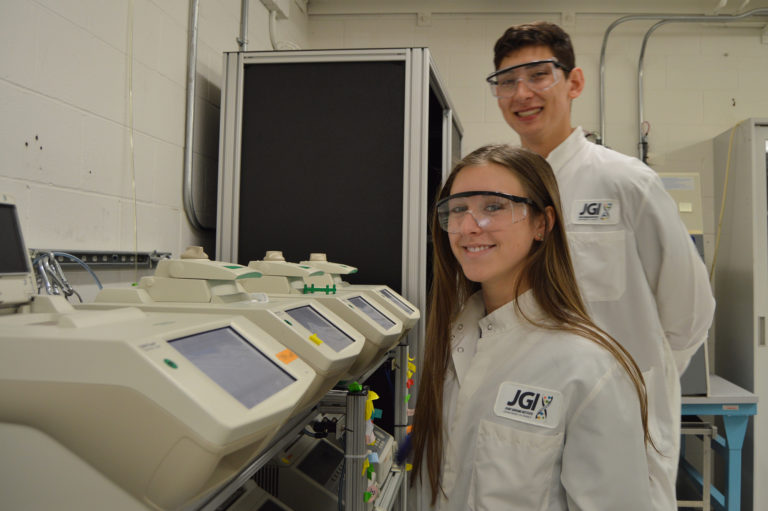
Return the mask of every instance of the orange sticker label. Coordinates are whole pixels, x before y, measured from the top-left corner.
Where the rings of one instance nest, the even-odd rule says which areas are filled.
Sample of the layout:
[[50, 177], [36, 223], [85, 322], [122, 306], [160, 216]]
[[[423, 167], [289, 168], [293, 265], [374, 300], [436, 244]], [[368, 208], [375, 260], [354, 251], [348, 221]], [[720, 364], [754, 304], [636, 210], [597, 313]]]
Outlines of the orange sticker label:
[[292, 362], [298, 358], [296, 354], [288, 349], [286, 349], [281, 352], [277, 353], [276, 355], [283, 363], [288, 364]]

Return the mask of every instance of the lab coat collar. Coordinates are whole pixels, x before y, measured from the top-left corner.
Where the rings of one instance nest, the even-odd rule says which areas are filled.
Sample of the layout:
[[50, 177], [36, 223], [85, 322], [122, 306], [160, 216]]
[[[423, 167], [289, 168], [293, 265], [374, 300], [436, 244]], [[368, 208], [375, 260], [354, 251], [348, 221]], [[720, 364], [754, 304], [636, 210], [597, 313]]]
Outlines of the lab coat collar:
[[546, 159], [554, 171], [557, 176], [560, 170], [564, 167], [568, 161], [572, 159], [575, 155], [583, 146], [583, 144], [588, 143], [584, 135], [583, 128], [579, 125], [563, 142], [550, 152]]
[[537, 322], [542, 320], [544, 316], [534, 298], [532, 290], [528, 290], [522, 294], [515, 300], [509, 302], [493, 312], [480, 319], [478, 323], [481, 333], [481, 337], [492, 335], [495, 332], [507, 331], [527, 321], [521, 316], [517, 309], [516, 303], [529, 319]]
[[485, 305], [480, 291], [471, 296], [458, 316], [452, 328], [451, 355], [453, 366], [457, 381], [461, 385], [465, 378], [471, 363], [477, 351], [478, 340], [482, 337], [488, 337], [495, 333], [502, 332], [507, 332], [522, 325], [531, 326], [517, 311], [516, 300], [529, 319], [536, 322], [545, 322], [545, 316], [534, 299], [533, 292], [529, 290], [490, 314], [485, 315]]
[[477, 322], [485, 313], [485, 306], [482, 297], [482, 293], [478, 291], [470, 297], [459, 314], [452, 328], [451, 339], [451, 353], [453, 365], [457, 380], [461, 384], [465, 376], [476, 351], [477, 341], [479, 337], [479, 331], [477, 327]]

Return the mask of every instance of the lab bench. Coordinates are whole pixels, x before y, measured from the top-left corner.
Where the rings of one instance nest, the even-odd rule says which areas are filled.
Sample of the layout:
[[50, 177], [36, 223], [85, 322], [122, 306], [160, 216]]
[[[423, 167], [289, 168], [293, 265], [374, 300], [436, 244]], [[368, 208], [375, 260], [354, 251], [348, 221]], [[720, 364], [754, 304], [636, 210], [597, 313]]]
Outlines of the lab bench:
[[[742, 449], [749, 419], [757, 413], [758, 396], [716, 375], [710, 375], [710, 391], [708, 396], [682, 396], [682, 416], [716, 416], [722, 419], [724, 436], [717, 434], [712, 437], [712, 448], [725, 462], [725, 488], [719, 489], [710, 485], [711, 503], [717, 511], [741, 511], [742, 465]], [[683, 462], [680, 468], [692, 476], [701, 488], [706, 485], [700, 473], [689, 463]]]

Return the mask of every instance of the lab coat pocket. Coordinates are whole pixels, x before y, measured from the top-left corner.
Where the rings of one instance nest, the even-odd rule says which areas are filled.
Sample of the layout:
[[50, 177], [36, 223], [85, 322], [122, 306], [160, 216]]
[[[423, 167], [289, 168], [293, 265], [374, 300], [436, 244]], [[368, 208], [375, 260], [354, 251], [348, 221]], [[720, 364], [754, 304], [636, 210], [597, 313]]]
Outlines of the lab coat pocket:
[[613, 231], [567, 232], [572, 255], [574, 268], [580, 290], [585, 301], [589, 302], [608, 301], [614, 301], [619, 299], [623, 296], [626, 286], [626, 256], [625, 231]]
[[519, 511], [531, 511], [542, 510], [547, 508], [555, 467], [562, 453], [563, 434], [539, 434], [520, 429], [514, 424], [506, 425], [483, 420], [479, 423], [477, 448], [470, 490], [470, 508], [475, 511], [496, 511], [500, 510]]

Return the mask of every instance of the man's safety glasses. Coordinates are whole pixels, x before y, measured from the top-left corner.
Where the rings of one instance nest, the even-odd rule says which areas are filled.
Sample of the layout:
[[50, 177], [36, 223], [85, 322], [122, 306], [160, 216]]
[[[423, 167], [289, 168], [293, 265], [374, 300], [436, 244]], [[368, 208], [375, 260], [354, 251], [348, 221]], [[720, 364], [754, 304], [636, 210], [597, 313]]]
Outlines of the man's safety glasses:
[[496, 192], [486, 191], [469, 191], [451, 195], [439, 201], [436, 206], [439, 223], [442, 229], [448, 233], [455, 234], [461, 233], [467, 215], [471, 215], [474, 222], [482, 229], [489, 232], [502, 230], [512, 224], [527, 218], [529, 213], [529, 206], [534, 206], [533, 201], [528, 198]]
[[557, 71], [558, 67], [565, 72], [571, 71], [555, 59], [546, 59], [512, 66], [497, 71], [488, 76], [486, 80], [489, 84], [493, 95], [498, 98], [505, 98], [514, 96], [518, 88], [518, 82], [523, 82], [531, 90], [537, 92], [543, 92], [555, 85], [560, 79], [560, 75]]

